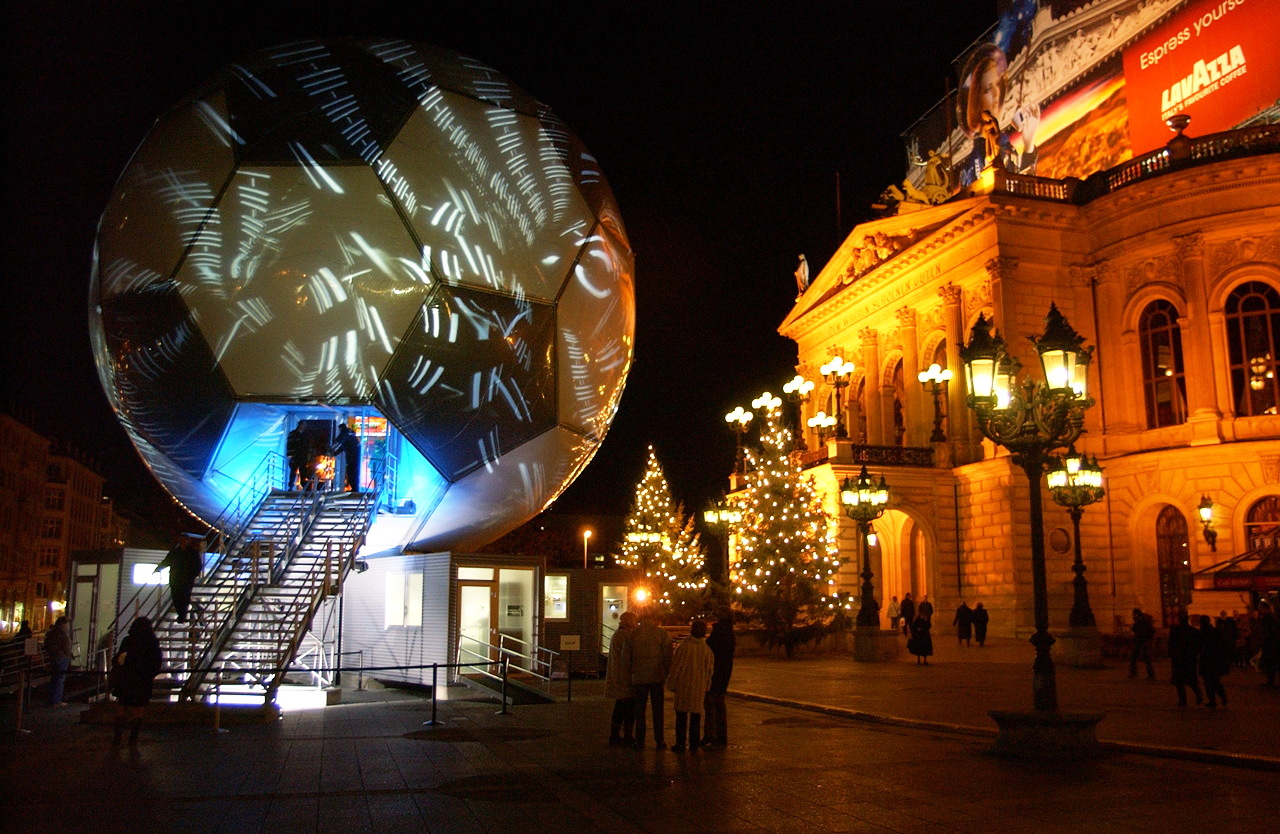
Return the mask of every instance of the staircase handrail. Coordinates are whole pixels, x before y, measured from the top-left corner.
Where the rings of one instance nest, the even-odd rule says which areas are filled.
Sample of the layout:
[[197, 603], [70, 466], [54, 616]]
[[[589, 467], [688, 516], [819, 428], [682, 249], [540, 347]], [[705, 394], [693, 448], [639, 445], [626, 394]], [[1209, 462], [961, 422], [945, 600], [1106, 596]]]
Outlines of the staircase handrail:
[[226, 546], [219, 548], [219, 557], [213, 568], [237, 545], [239, 539], [260, 508], [264, 499], [279, 484], [283, 483], [282, 477], [285, 464], [283, 454], [272, 450], [267, 454], [228, 502], [219, 516], [210, 526], [219, 533], [220, 543]]

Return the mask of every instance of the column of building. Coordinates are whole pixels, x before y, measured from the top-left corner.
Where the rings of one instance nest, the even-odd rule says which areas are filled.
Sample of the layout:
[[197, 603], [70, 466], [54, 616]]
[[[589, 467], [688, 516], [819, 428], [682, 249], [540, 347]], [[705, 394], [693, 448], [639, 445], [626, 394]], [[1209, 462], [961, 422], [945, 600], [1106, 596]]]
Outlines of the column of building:
[[[865, 400], [867, 432], [866, 442], [870, 445], [886, 445], [886, 434], [884, 430], [884, 411], [881, 393], [881, 377], [878, 332], [871, 328], [864, 328], [859, 334], [862, 350], [862, 363], [865, 370]], [[890, 419], [892, 414], [890, 402]]]
[[947, 284], [938, 290], [944, 306], [943, 322], [946, 340], [946, 353], [947, 367], [954, 375], [947, 387], [947, 420], [948, 442], [952, 460], [959, 465], [973, 460], [970, 440], [974, 434], [971, 412], [966, 405], [966, 385], [959, 350], [965, 339], [961, 289], [953, 284]]
[[[1188, 421], [1192, 434], [1192, 445], [1221, 443], [1219, 420], [1224, 411], [1230, 412], [1229, 361], [1225, 343], [1222, 313], [1210, 314], [1207, 282], [1204, 265], [1203, 235], [1194, 233], [1174, 238], [1176, 254], [1180, 266], [1186, 300], [1186, 314], [1179, 318], [1182, 341], [1188, 404]], [[1215, 370], [1215, 360], [1223, 365]]]
[[917, 311], [911, 307], [903, 307], [896, 311], [903, 356], [904, 402], [906, 429], [904, 446], [927, 447], [932, 425], [932, 413], [931, 400], [926, 401], [927, 394], [917, 380], [921, 369], [919, 354]]

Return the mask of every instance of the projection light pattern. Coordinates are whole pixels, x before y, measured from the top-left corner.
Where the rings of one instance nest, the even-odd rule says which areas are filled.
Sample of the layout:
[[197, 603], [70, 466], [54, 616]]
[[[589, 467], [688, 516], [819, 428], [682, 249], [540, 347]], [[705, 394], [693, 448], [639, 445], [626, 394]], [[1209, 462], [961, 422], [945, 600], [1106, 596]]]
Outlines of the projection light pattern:
[[549, 109], [494, 70], [455, 53], [396, 40], [289, 43], [231, 65], [158, 120], [123, 172], [100, 223], [91, 291], [91, 322], [100, 376], [114, 409], [145, 461], [171, 494], [207, 520], [215, 519], [248, 458], [266, 455], [298, 406], [361, 407], [385, 416], [429, 466], [430, 496], [414, 495], [420, 514], [405, 544], [439, 547], [481, 543], [535, 515], [560, 493], [596, 452], [613, 417], [630, 367], [634, 326], [633, 261], [623, 224], [595, 159]]

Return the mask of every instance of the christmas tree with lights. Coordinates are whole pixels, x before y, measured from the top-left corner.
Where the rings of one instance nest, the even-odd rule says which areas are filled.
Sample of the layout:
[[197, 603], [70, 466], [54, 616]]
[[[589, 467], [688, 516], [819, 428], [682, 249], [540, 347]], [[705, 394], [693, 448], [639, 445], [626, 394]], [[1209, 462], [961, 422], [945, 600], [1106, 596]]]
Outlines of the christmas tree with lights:
[[768, 645], [782, 645], [789, 657], [796, 647], [822, 636], [830, 610], [828, 596], [836, 590], [832, 583], [839, 568], [836, 522], [827, 514], [812, 479], [803, 476], [798, 459], [792, 456], [792, 433], [781, 423], [780, 400], [767, 395], [756, 402], [767, 411], [758, 449], [747, 449], [748, 472], [744, 489], [732, 499], [744, 514], [738, 529], [738, 559], [732, 579], [735, 597], [746, 612], [760, 622]]
[[636, 486], [631, 510], [625, 522], [625, 533], [618, 562], [622, 566], [643, 568], [653, 601], [669, 616], [685, 618], [700, 609], [707, 579], [703, 573], [705, 558], [698, 533], [694, 530], [692, 517], [685, 518], [682, 507], [674, 503], [665, 475], [651, 445], [644, 474]]

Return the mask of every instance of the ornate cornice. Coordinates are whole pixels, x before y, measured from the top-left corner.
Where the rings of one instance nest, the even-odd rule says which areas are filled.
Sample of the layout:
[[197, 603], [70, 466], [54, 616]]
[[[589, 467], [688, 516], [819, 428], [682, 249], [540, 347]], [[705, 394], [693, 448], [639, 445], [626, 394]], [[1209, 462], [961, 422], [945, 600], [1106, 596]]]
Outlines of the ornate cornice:
[[870, 347], [878, 347], [879, 343], [879, 334], [875, 328], [865, 327], [858, 332], [861, 345], [864, 349]]
[[1180, 263], [1194, 257], [1204, 257], [1203, 245], [1204, 237], [1199, 231], [1173, 237], [1175, 248], [1176, 257]]
[[947, 305], [959, 305], [962, 300], [962, 289], [951, 282], [938, 289], [938, 294]]
[[917, 312], [915, 308], [903, 306], [895, 311], [896, 319], [900, 328], [915, 328], [917, 325]]
[[1130, 297], [1142, 286], [1154, 283], [1165, 283], [1182, 289], [1182, 277], [1179, 263], [1174, 255], [1165, 255], [1149, 258], [1127, 267], [1125, 271], [1125, 294]]

